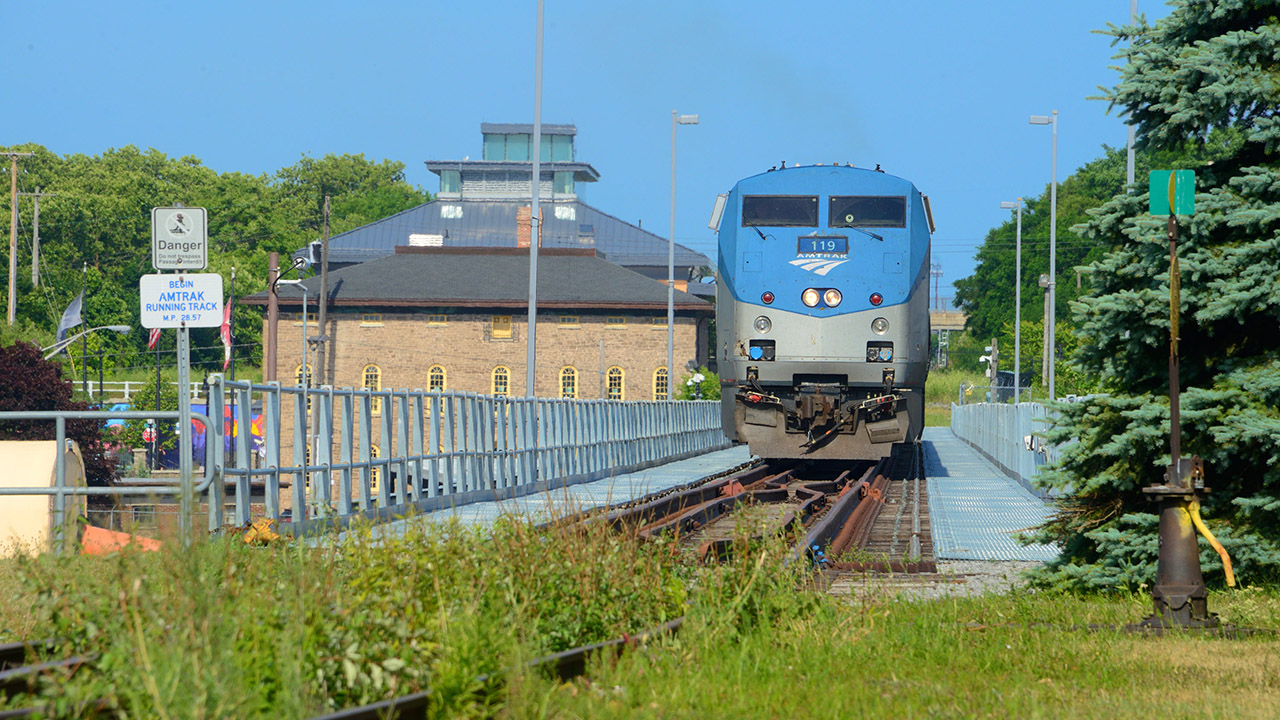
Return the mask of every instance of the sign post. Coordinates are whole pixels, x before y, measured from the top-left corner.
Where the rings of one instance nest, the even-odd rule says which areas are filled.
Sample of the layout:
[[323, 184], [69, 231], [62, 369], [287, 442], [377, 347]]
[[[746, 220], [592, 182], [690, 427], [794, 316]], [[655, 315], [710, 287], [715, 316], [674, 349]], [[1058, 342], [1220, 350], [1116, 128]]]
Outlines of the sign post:
[[180, 527], [184, 544], [192, 541], [194, 498], [190, 388], [190, 354], [189, 327], [217, 327], [221, 325], [223, 312], [222, 277], [217, 273], [197, 274], [143, 275], [139, 282], [142, 326], [148, 328], [173, 328], [177, 330], [177, 350], [179, 421], [179, 465], [181, 489], [180, 512]]
[[1180, 328], [1180, 274], [1177, 252], [1178, 229], [1176, 215], [1194, 215], [1194, 172], [1188, 170], [1150, 172], [1149, 210], [1152, 215], [1168, 216], [1170, 317], [1169, 393], [1170, 405], [1170, 462], [1162, 483], [1145, 487], [1143, 492], [1160, 503], [1157, 578], [1152, 590], [1153, 614], [1142, 622], [1141, 627], [1158, 631], [1174, 627], [1208, 629], [1219, 627], [1218, 617], [1207, 609], [1207, 589], [1203, 580], [1196, 535], [1198, 528], [1223, 557], [1229, 586], [1234, 584], [1229, 557], [1204, 526], [1199, 516], [1200, 498], [1209, 490], [1205, 487], [1203, 461], [1198, 457], [1181, 458], [1179, 362], [1178, 347]]

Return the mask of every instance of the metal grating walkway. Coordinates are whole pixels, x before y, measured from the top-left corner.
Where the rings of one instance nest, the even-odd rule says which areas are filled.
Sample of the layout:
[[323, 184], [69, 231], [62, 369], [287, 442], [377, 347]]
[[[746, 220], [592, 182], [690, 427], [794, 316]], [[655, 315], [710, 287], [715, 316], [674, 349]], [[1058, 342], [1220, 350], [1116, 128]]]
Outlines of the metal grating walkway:
[[924, 429], [925, 462], [935, 554], [939, 560], [991, 560], [1046, 561], [1055, 558], [1060, 550], [1054, 545], [1022, 546], [1011, 537], [1017, 532], [1040, 524], [1051, 514], [1052, 508], [1005, 475], [968, 445], [954, 436], [949, 428], [932, 427]]

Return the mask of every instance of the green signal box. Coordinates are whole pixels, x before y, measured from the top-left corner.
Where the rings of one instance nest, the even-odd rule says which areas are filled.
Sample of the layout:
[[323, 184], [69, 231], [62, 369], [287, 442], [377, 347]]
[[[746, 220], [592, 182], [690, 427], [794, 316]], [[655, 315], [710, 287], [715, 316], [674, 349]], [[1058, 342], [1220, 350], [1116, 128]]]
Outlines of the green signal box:
[[1182, 215], [1193, 215], [1195, 211], [1195, 173], [1191, 170], [1156, 170], [1149, 173], [1149, 212], [1155, 216]]

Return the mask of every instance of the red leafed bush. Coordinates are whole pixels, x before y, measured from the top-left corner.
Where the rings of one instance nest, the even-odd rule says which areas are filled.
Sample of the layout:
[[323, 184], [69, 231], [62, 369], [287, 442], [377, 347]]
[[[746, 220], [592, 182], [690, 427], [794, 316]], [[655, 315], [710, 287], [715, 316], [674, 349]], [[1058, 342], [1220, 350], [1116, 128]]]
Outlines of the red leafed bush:
[[[18, 342], [0, 349], [0, 411], [90, 410], [89, 404], [72, 400], [72, 386], [63, 378], [60, 364], [43, 360], [39, 347], [29, 343]], [[95, 420], [67, 420], [66, 435], [78, 443], [84, 458], [87, 478], [90, 485], [104, 485], [116, 480], [115, 468], [105, 456], [102, 438], [102, 422]], [[55, 440], [55, 423], [50, 420], [29, 420], [25, 421], [0, 421], [0, 440]]]

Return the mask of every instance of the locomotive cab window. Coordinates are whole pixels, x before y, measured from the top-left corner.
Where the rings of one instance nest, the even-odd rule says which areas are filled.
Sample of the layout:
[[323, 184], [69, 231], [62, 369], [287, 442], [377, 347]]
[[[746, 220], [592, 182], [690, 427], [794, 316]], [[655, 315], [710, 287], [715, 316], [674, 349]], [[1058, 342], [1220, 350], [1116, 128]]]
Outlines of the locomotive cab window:
[[906, 218], [906, 198], [902, 196], [830, 196], [829, 201], [829, 227], [872, 228], [905, 228]]
[[742, 227], [756, 226], [775, 227], [818, 227], [818, 196], [811, 196], [758, 195], [760, 196], [743, 196]]

